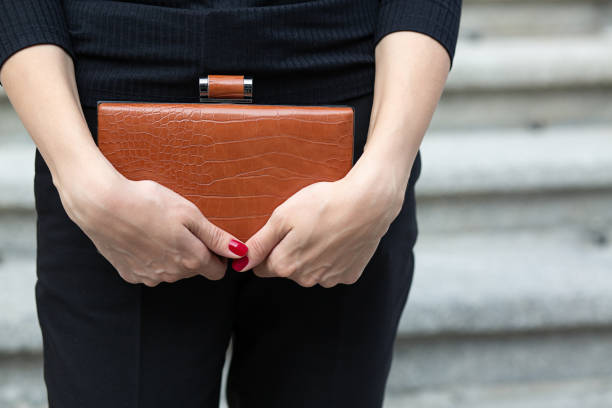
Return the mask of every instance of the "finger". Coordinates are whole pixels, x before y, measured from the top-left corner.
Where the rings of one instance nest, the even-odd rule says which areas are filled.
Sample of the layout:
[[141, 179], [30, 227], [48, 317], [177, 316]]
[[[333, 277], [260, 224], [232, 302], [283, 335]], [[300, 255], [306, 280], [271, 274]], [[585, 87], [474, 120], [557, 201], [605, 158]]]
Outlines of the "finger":
[[264, 226], [248, 239], [246, 244], [249, 248], [248, 257], [241, 259], [232, 261], [232, 268], [238, 271], [246, 271], [262, 263], [273, 249], [291, 229], [288, 225], [280, 211], [275, 210]]
[[299, 238], [295, 231], [290, 231], [282, 238], [280, 242], [276, 244], [264, 260], [260, 264], [255, 266], [253, 270], [256, 275], [262, 277], [282, 277], [287, 278], [293, 275], [297, 275], [301, 273], [303, 260], [296, 254], [296, 249], [300, 243], [298, 242]]
[[205, 244], [206, 247], [213, 252], [223, 257], [236, 259], [245, 256], [248, 252], [248, 247], [241, 241], [229, 233], [220, 228], [208, 220], [196, 207], [197, 211], [194, 210], [194, 215], [184, 224], [188, 229]]
[[226, 258], [219, 256], [207, 248], [203, 242], [195, 237], [190, 231], [186, 230], [188, 237], [187, 249], [185, 251], [186, 255], [183, 259], [181, 264], [182, 270], [191, 276], [200, 275], [212, 280], [217, 280], [224, 277], [227, 266]]
[[212, 280], [217, 280], [222, 279], [225, 275], [227, 267], [227, 262], [223, 262], [220, 258], [213, 253], [211, 253], [211, 257], [207, 264], [204, 268], [205, 269], [202, 275]]

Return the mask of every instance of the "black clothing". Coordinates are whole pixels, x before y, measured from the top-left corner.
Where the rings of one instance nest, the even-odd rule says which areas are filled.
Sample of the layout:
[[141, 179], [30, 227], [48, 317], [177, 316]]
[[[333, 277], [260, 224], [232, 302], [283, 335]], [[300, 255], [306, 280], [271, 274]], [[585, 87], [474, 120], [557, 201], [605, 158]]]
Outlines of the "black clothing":
[[[37, 270], [36, 299], [44, 346], [44, 370], [50, 408], [168, 408], [218, 408], [220, 378], [227, 345], [232, 335], [232, 358], [228, 382], [227, 395], [230, 408], [381, 408], [399, 320], [411, 285], [414, 264], [413, 249], [417, 235], [414, 189], [421, 168], [420, 153], [415, 160], [401, 213], [392, 223], [358, 281], [352, 285], [341, 285], [327, 289], [320, 286], [305, 288], [285, 278], [258, 278], [251, 271], [235, 273], [229, 264], [226, 276], [217, 282], [197, 277], [151, 288], [125, 282], [79, 227], [68, 218], [40, 152], [36, 149], [35, 194], [37, 215]], [[361, 156], [366, 140], [373, 99], [372, 93], [342, 102], [355, 108], [355, 161]], [[84, 111], [90, 131], [96, 136], [95, 109], [86, 107]]]
[[38, 43], [52, 43], [61, 46], [74, 58], [77, 84], [82, 104], [94, 107], [98, 99], [107, 99], [198, 102], [197, 78], [209, 74], [245, 74], [254, 76], [254, 103], [332, 103], [373, 92], [374, 74], [374, 47], [385, 34], [401, 30], [419, 31], [439, 41], [453, 59], [459, 25], [461, 0], [121, 0], [2, 0], [0, 14], [0, 67], [7, 58], [21, 48]]
[[[399, 319], [411, 285], [414, 264], [413, 249], [417, 235], [414, 187], [421, 170], [420, 154], [415, 161], [402, 210], [390, 226], [360, 278], [354, 285], [304, 288], [285, 278], [258, 278], [250, 271], [237, 273], [228, 265], [227, 276], [218, 282], [197, 277], [151, 288], [125, 282], [79, 227], [66, 214], [46, 164], [36, 148], [34, 191], [37, 215], [36, 303], [43, 337], [44, 369], [50, 408], [96, 407], [217, 407], [219, 383], [227, 345], [232, 337], [232, 359], [227, 391], [230, 408], [276, 407], [371, 408], [381, 407]], [[254, 103], [348, 104], [355, 107], [355, 163], [364, 150], [373, 98], [375, 44], [386, 34], [400, 30], [420, 31], [439, 41], [453, 58], [462, 0], [0, 0], [0, 65], [18, 49], [41, 42], [61, 45], [73, 58], [81, 102], [92, 136], [96, 138], [96, 101], [113, 99], [179, 102], [198, 102], [196, 79], [207, 74], [245, 74], [254, 76]]]

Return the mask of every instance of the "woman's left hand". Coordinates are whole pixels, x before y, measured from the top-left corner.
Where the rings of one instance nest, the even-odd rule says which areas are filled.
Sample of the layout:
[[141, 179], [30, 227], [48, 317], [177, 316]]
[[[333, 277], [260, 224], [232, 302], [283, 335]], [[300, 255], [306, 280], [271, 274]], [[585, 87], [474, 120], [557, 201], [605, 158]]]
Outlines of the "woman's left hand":
[[244, 258], [234, 260], [232, 265], [237, 271], [252, 269], [258, 277], [286, 277], [305, 287], [310, 287], [319, 284], [324, 287], [332, 287], [340, 283], [351, 284], [358, 280], [392, 222], [398, 215], [403, 203], [403, 192], [370, 167], [364, 165], [363, 160], [360, 166], [355, 165], [346, 177], [333, 182], [319, 182], [309, 185], [297, 192], [276, 208], [265, 225], [245, 242], [249, 249]]

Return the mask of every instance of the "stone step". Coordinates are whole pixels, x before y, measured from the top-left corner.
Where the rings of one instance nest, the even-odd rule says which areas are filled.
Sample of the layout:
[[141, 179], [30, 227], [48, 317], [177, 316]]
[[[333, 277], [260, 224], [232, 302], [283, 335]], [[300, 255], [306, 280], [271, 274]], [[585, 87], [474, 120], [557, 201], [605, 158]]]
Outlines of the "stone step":
[[22, 211], [34, 209], [34, 193], [33, 189], [34, 171], [35, 145], [31, 140], [25, 140], [9, 143], [0, 143], [0, 212], [5, 211]]
[[[461, 389], [465, 391], [476, 388], [483, 390], [487, 387], [498, 390], [511, 388], [517, 383], [530, 384], [536, 387], [525, 397], [537, 395], [538, 385], [546, 385], [547, 389], [554, 384], [593, 379], [605, 379], [608, 385], [612, 377], [612, 330], [584, 330], [537, 333], [510, 334], [502, 336], [471, 336], [424, 338], [397, 342], [387, 390], [389, 395], [398, 396], [409, 394], [424, 396], [446, 391], [456, 395]], [[499, 398], [509, 404], [508, 396], [499, 394]], [[546, 407], [557, 407], [562, 405], [550, 404]], [[466, 403], [459, 406], [471, 406]]]
[[385, 401], [385, 408], [486, 408], [494, 407], [499, 408], [598, 408], [612, 406], [612, 378], [599, 378], [577, 379], [564, 381], [504, 384], [495, 386], [473, 386], [449, 387], [425, 390], [418, 392], [388, 396]]
[[6, 143], [22, 142], [29, 143], [31, 139], [21, 121], [8, 100], [2, 100], [2, 94], [0, 94], [0, 146]]
[[[478, 40], [460, 39], [457, 48], [455, 62], [439, 106], [431, 125], [431, 129], [448, 129], [502, 126], [540, 126], [558, 123], [563, 124], [597, 122], [609, 124], [612, 120], [612, 61], [612, 32], [607, 34], [588, 35], [584, 34], [567, 37], [555, 35], [536, 37], [500, 37]], [[12, 110], [6, 102], [0, 105], [0, 134], [2, 138], [26, 139], [21, 124], [12, 119], [6, 119]], [[487, 21], [479, 16], [478, 21]], [[572, 5], [580, 3], [562, 3]], [[482, 113], [486, 106], [486, 114]]]
[[612, 68], [612, 35], [537, 38], [505, 38], [476, 41], [463, 40], [458, 43], [456, 57], [445, 90], [431, 124], [431, 129], [450, 129], [509, 126], [544, 126], [554, 124], [610, 123], [612, 119]]
[[510, 36], [524, 37], [551, 36], [565, 37], [574, 35], [604, 33], [609, 31], [612, 27], [612, 2], [608, 0], [597, 1], [524, 1], [518, 0], [490, 1], [464, 1], [463, 5], [460, 32], [460, 38], [466, 38], [471, 39]]
[[555, 36], [540, 38], [532, 38], [512, 37], [459, 42], [453, 67], [449, 75], [446, 92], [461, 92], [548, 89], [555, 88], [612, 87], [612, 52], [612, 35], [584, 35], [565, 38]]
[[[416, 247], [416, 270], [412, 291], [401, 321], [399, 333], [400, 338], [409, 339], [430, 336], [481, 335], [549, 330], [574, 330], [592, 328], [612, 328], [612, 281], [609, 277], [612, 270], [612, 223], [602, 226], [607, 239], [595, 240], [585, 231], [579, 228], [559, 226], [547, 229], [470, 231], [455, 234], [430, 232], [422, 228]], [[0, 299], [0, 352], [36, 351], [41, 347], [34, 302], [35, 258], [6, 255], [0, 264], [0, 273], [3, 283]]]
[[612, 222], [600, 226], [604, 238], [595, 240], [589, 232], [579, 227], [565, 226], [532, 229], [470, 230], [454, 233], [431, 233], [422, 227], [415, 249], [415, 273], [411, 295], [402, 317], [400, 327], [400, 338], [452, 335], [465, 335], [605, 327], [612, 327]]
[[465, 130], [498, 127], [528, 127], [539, 128], [551, 125], [569, 125], [610, 124], [612, 116], [612, 92], [610, 88], [602, 87], [600, 88], [563, 89], [554, 89], [546, 90], [540, 89], [497, 92], [451, 93], [444, 94], [434, 115], [430, 128], [432, 130]]
[[[558, 126], [539, 129], [484, 129], [468, 131], [431, 131], [426, 135], [421, 147], [423, 168], [417, 187], [418, 196], [424, 199], [454, 196], [518, 194], [583, 190], [609, 190], [612, 186], [612, 126], [606, 125], [586, 126]], [[3, 192], [0, 196], [0, 211], [19, 210], [33, 210], [34, 144], [30, 142], [2, 143], [0, 151], [0, 187]]]
[[511, 128], [507, 129], [483, 129], [467, 131], [430, 131], [424, 138], [421, 149], [423, 168], [416, 188], [420, 197], [435, 197], [521, 193], [533, 193], [547, 191], [560, 191], [606, 189], [612, 188], [612, 125], [592, 126], [559, 126], [536, 129]]
[[36, 280], [35, 256], [19, 257], [3, 254], [0, 264], [0, 277], [3, 283], [0, 289], [0, 334], [0, 354], [39, 353], [42, 347], [42, 340], [36, 312], [34, 287]]
[[[473, 91], [489, 91], [525, 89], [525, 90], [593, 86], [603, 86], [612, 87], [612, 55], [609, 51], [612, 47], [612, 32], [593, 35], [573, 35], [567, 38], [552, 35], [543, 37], [528, 37], [512, 36], [481, 40], [461, 39], [458, 44], [455, 61], [446, 88], [446, 93]], [[0, 101], [6, 103], [6, 94], [0, 86]], [[576, 18], [573, 10], [570, 18]], [[604, 18], [608, 22], [612, 25], [612, 20]], [[481, 16], [476, 16], [477, 20], [482, 20]], [[601, 17], [601, 11], [595, 12]], [[570, 3], [575, 6], [580, 4]], [[549, 15], [548, 20], [553, 20]], [[559, 6], [555, 4], [557, 11]]]
[[[594, 392], [597, 398], [588, 401], [606, 402], [611, 396], [600, 391], [609, 386], [612, 372], [609, 362], [612, 357], [612, 326], [597, 326], [563, 328], [541, 327], [533, 329], [523, 325], [516, 331], [441, 332], [426, 331], [422, 334], [406, 336], [401, 333], [396, 345], [387, 391], [387, 407], [415, 406], [448, 407], [491, 406], [483, 403], [497, 397], [503, 405], [492, 405], [512, 407], [513, 398], [521, 396], [520, 401], [528, 406], [544, 407], [545, 398], [557, 395], [555, 401], [576, 402], [587, 393]], [[6, 347], [8, 335], [0, 338], [0, 407], [44, 407], [44, 393], [39, 349], [40, 345], [16, 348]], [[461, 308], [460, 302], [452, 302], [460, 297], [471, 297], [479, 291], [491, 289], [481, 285], [463, 270], [457, 270], [455, 275], [463, 278], [436, 277], [436, 284], [421, 299], [435, 293], [443, 292], [430, 301], [432, 305], [441, 298], [447, 298], [436, 306], [436, 311], [420, 309], [426, 319], [435, 320], [444, 315], [450, 317], [453, 308]], [[525, 298], [514, 300], [527, 306], [516, 316], [497, 315], [500, 322], [515, 321], [529, 314], [543, 315], [538, 309], [538, 296], [531, 301]], [[560, 278], [567, 285], [566, 294], [574, 289], [578, 296], [587, 297], [582, 281], [589, 281], [593, 275], [584, 274], [573, 279]], [[36, 330], [32, 321], [26, 328], [23, 319], [18, 328], [0, 321], [0, 333], [24, 333], [30, 331], [32, 339]], [[17, 292], [12, 299], [22, 298], [21, 304], [29, 304], [31, 288], [23, 291], [30, 284], [9, 285], [8, 290]], [[498, 279], [498, 286], [506, 285], [509, 280], [522, 281], [518, 275], [528, 275], [519, 269], [510, 279]], [[471, 312], [470, 320], [479, 321], [488, 304]], [[562, 298], [554, 311], [560, 316], [570, 310]], [[420, 302], [418, 292], [423, 292], [423, 287], [414, 286], [410, 303]], [[560, 284], [552, 284], [552, 292], [558, 293]], [[597, 304], [601, 299], [601, 292], [592, 299]], [[461, 288], [456, 283], [462, 279], [467, 283]], [[471, 325], [464, 318], [457, 324]], [[432, 271], [421, 269], [420, 277]], [[592, 405], [553, 405], [583, 407]], [[542, 295], [551, 287], [542, 287]], [[470, 405], [480, 399], [482, 405]], [[6, 304], [1, 304], [2, 310], [6, 310]], [[591, 283], [595, 287], [601, 280]], [[598, 315], [597, 310], [592, 310], [593, 315]], [[456, 286], [449, 291], [448, 286]]]
[[[397, 390], [395, 383], [397, 372], [394, 368], [390, 376], [384, 404], [385, 408], [483, 408], [487, 407], [514, 408], [600, 408], [612, 405], [612, 376], [608, 375], [577, 377], [546, 381], [541, 379], [479, 384], [458, 384], [412, 388], [405, 387]], [[18, 356], [0, 359], [0, 405], [4, 408], [43, 408], [47, 406], [43, 378], [41, 356]], [[429, 355], [431, 359], [423, 361], [428, 373], [433, 371], [430, 363], [441, 357]], [[448, 363], [436, 366], [440, 373], [448, 372]], [[223, 397], [219, 408], [227, 408], [227, 403]], [[397, 351], [394, 367], [400, 363]], [[474, 367], [476, 372], [482, 371], [482, 366]], [[478, 361], [482, 362], [482, 356], [478, 356]], [[453, 360], [456, 355], [448, 356]]]

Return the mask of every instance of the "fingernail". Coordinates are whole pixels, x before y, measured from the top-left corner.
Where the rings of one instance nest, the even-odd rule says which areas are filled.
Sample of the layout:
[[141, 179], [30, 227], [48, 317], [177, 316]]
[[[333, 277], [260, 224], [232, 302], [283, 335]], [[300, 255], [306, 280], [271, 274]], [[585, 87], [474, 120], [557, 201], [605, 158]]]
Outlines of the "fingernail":
[[248, 247], [244, 244], [234, 239], [232, 239], [229, 244], [229, 249], [234, 253], [240, 256], [245, 256], [248, 251]]
[[244, 257], [242, 258], [233, 260], [232, 263], [232, 268], [237, 271], [241, 271], [248, 263], [249, 261], [248, 257]]

